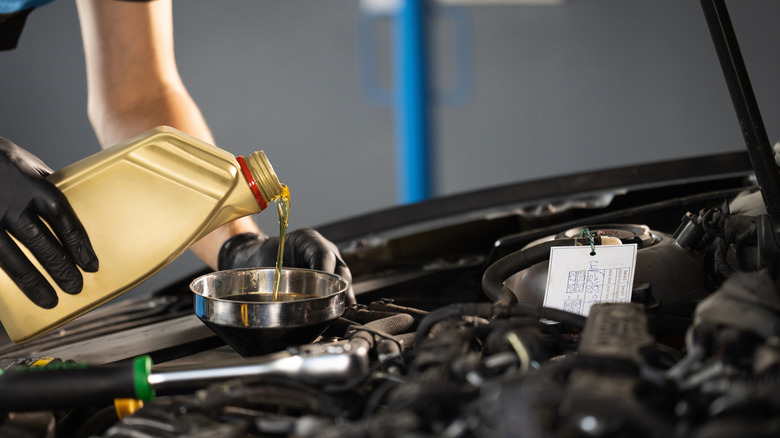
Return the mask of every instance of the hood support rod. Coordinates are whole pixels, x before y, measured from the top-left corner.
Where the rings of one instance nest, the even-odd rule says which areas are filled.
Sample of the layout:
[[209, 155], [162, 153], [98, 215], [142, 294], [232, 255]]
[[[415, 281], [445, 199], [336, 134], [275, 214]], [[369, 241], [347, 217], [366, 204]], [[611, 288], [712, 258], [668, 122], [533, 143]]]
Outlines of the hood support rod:
[[759, 185], [768, 214], [775, 218], [780, 215], [780, 175], [758, 106], [724, 0], [701, 0], [702, 7], [730, 94], [746, 144], [749, 157]]

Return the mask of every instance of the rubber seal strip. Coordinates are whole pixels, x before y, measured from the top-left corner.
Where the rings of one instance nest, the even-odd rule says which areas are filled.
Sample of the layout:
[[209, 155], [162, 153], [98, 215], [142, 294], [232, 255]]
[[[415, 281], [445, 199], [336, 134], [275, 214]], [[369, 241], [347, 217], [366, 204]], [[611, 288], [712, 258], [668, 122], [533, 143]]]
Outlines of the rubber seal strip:
[[266, 201], [263, 197], [258, 187], [256, 182], [246, 164], [245, 160], [243, 156], [237, 156], [236, 159], [243, 174], [258, 203], [263, 210], [267, 208], [268, 205]]

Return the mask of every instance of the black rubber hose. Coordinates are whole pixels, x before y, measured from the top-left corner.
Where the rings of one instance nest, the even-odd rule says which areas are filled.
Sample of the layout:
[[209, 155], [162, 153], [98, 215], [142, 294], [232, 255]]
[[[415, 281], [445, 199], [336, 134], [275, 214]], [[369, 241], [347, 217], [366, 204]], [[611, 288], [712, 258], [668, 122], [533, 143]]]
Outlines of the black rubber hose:
[[426, 337], [431, 330], [433, 326], [442, 321], [455, 317], [460, 317], [466, 315], [477, 316], [485, 318], [491, 318], [493, 304], [489, 303], [456, 303], [443, 307], [439, 308], [429, 313], [419, 324], [416, 334], [415, 342], [418, 346], [420, 341]]
[[[550, 248], [557, 246], [581, 246], [590, 245], [590, 240], [586, 238], [572, 238], [547, 241], [531, 247], [514, 252], [500, 259], [488, 267], [482, 277], [482, 289], [486, 296], [498, 306], [507, 306], [518, 301], [514, 293], [505, 286], [504, 282], [511, 276], [538, 263], [549, 260]], [[595, 238], [600, 241], [599, 237]]]
[[386, 299], [382, 299], [368, 304], [368, 309], [374, 311], [378, 311], [400, 313], [406, 313], [412, 315], [417, 323], [425, 317], [430, 312], [410, 307], [402, 306], [392, 303], [392, 301]]
[[[580, 328], [584, 327], [587, 320], [587, 318], [581, 315], [554, 308], [540, 306], [536, 306], [536, 311], [538, 318], [545, 319]], [[530, 314], [526, 312], [522, 312], [517, 314], [511, 314], [511, 316], [527, 316]]]
[[[416, 340], [418, 342], [426, 337], [434, 325], [446, 319], [468, 315], [491, 319], [498, 316], [528, 316], [551, 320], [578, 327], [583, 327], [587, 318], [583, 316], [557, 309], [544, 307], [534, 303], [518, 301], [514, 293], [503, 284], [507, 278], [522, 270], [549, 259], [550, 248], [556, 246], [577, 246], [590, 245], [590, 240], [586, 238], [573, 238], [569, 239], [552, 240], [523, 250], [517, 251], [506, 256], [497, 261], [487, 268], [482, 278], [482, 287], [485, 294], [493, 303], [457, 303], [434, 310], [423, 319], [418, 326]], [[601, 243], [598, 236], [594, 239], [594, 244]]]
[[406, 314], [398, 314], [370, 322], [364, 325], [365, 328], [374, 330], [391, 335], [396, 335], [404, 333], [409, 330], [414, 322], [414, 318], [410, 315]]
[[[495, 311], [499, 312], [505, 309], [513, 316], [532, 316], [555, 321], [579, 327], [585, 326], [585, 317], [558, 309], [548, 308], [529, 302], [519, 302], [514, 293], [505, 286], [504, 282], [511, 276], [538, 263], [549, 259], [550, 249], [557, 246], [585, 246], [591, 243], [588, 238], [571, 238], [547, 241], [531, 247], [514, 252], [500, 259], [488, 267], [482, 277], [482, 286], [484, 294], [494, 303]], [[596, 236], [593, 243], [600, 244], [600, 237]]]
[[351, 307], [352, 306], [346, 308], [341, 316], [359, 324], [366, 324], [371, 322], [377, 320], [393, 316], [400, 312], [384, 311], [376, 310], [360, 307]]
[[[475, 316], [490, 319], [496, 316], [494, 303], [456, 303], [440, 308], [433, 311], [420, 322], [415, 337], [415, 343], [417, 344], [427, 337], [433, 327], [440, 322], [452, 318], [466, 316]], [[518, 302], [512, 304], [503, 312], [505, 317], [518, 317], [529, 316], [534, 318], [547, 319], [576, 327], [584, 327], [587, 317], [557, 309], [544, 307], [533, 303]]]
[[416, 332], [411, 332], [403, 334], [394, 336], [394, 338], [398, 340], [401, 344], [402, 350], [405, 351], [411, 348], [415, 345], [415, 340]]
[[369, 348], [374, 348], [377, 335], [384, 338], [396, 340], [400, 346], [400, 341], [393, 336], [405, 333], [411, 328], [414, 323], [414, 318], [410, 315], [401, 313], [388, 317], [376, 320], [360, 326], [353, 326], [353, 331], [350, 339], [362, 339], [367, 343]]

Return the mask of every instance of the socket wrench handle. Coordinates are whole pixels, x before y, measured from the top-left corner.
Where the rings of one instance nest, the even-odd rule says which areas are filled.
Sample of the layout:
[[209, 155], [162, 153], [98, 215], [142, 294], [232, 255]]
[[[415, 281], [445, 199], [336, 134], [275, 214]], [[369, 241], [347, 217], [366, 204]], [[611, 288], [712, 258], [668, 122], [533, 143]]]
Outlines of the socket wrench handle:
[[92, 366], [83, 363], [69, 362], [53, 363], [41, 366], [19, 366], [0, 371], [0, 411], [22, 412], [26, 411], [49, 410], [94, 404], [110, 403], [116, 398], [132, 398], [147, 401], [154, 399], [155, 393], [148, 380], [151, 373], [152, 361], [149, 356], [144, 355], [125, 362], [110, 365]]

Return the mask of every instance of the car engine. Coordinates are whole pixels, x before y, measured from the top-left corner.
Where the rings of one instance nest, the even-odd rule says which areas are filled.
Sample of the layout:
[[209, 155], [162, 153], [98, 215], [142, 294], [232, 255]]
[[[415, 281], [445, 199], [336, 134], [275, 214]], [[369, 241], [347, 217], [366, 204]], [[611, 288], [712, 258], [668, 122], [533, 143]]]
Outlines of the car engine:
[[[39, 437], [355, 437], [769, 437], [780, 436], [780, 248], [775, 200], [780, 171], [767, 144], [757, 157], [746, 134], [749, 151], [645, 164], [538, 180], [400, 206], [317, 228], [339, 247], [352, 272], [358, 304], [350, 306], [315, 341], [257, 357], [241, 357], [194, 317], [189, 282], [200, 273], [192, 273], [156, 293], [107, 305], [25, 345], [0, 344], [0, 367], [5, 373], [46, 360], [49, 368], [65, 369], [85, 362], [100, 370], [122, 365], [141, 355], [151, 358], [156, 399], [142, 403], [104, 391], [88, 399], [77, 398], [81, 386], [99, 388], [98, 370], [55, 383], [71, 389], [74, 396], [46, 397], [46, 388], [32, 382], [16, 393], [7, 386], [0, 397], [0, 436]], [[594, 252], [607, 243], [637, 246], [634, 279], [627, 302], [593, 302], [587, 315], [544, 305], [551, 247], [593, 246]], [[750, 109], [736, 110], [742, 124]]]

